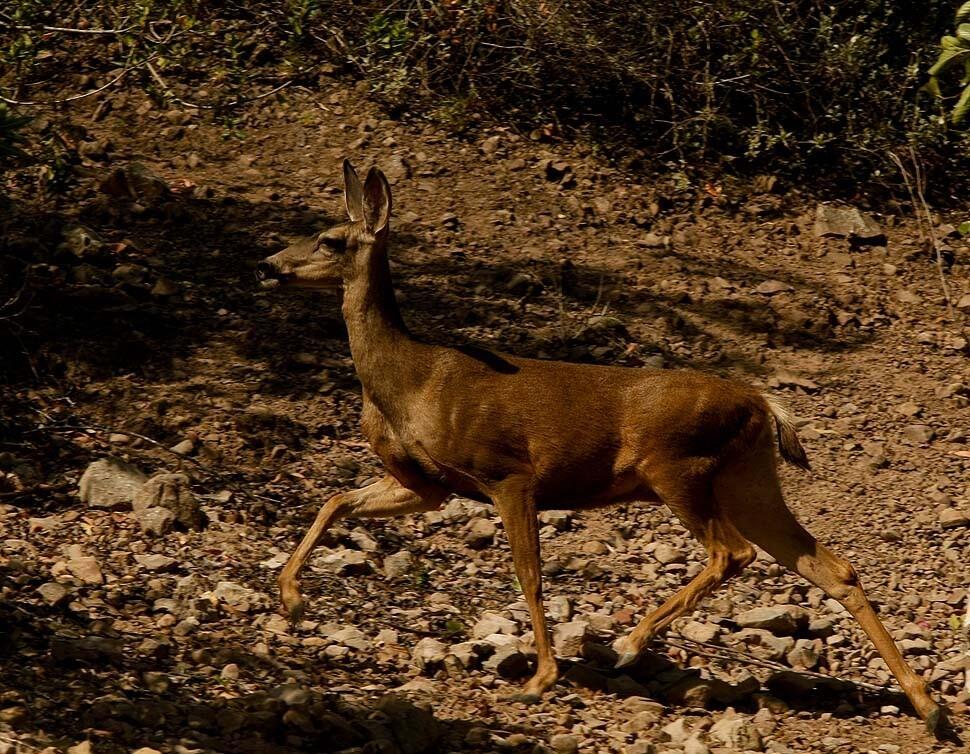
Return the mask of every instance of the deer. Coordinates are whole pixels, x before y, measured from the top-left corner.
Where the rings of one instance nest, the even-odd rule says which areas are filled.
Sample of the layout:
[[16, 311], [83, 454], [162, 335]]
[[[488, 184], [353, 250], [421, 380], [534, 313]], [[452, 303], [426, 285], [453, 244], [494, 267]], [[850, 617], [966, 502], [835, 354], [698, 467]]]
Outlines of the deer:
[[295, 287], [338, 290], [353, 361], [362, 389], [361, 429], [387, 473], [373, 484], [334, 495], [327, 500], [278, 577], [282, 606], [292, 622], [299, 622], [305, 609], [298, 576], [324, 533], [342, 519], [390, 517], [436, 510], [452, 495], [492, 504], [501, 518], [534, 632], [536, 663], [533, 676], [510, 698], [534, 704], [556, 683], [559, 673], [543, 606], [538, 517], [541, 510], [585, 510], [621, 503], [663, 503], [706, 549], [708, 563], [682, 588], [647, 615], [617, 645], [617, 669], [634, 664], [652, 639], [756, 559], [755, 545], [839, 602], [865, 631], [928, 729], [936, 733], [944, 715], [918, 675], [910, 668], [872, 606], [851, 563], [822, 544], [800, 524], [782, 496], [775, 443], [782, 460], [808, 471], [810, 465], [792, 417], [777, 401], [746, 384], [697, 371], [587, 364], [517, 357], [470, 346], [450, 347], [427, 343], [411, 336], [394, 296], [388, 253], [392, 195], [384, 172], [372, 166], [362, 184], [350, 161], [343, 161], [344, 203], [348, 220], [298, 241], [257, 263], [256, 276], [262, 288]]

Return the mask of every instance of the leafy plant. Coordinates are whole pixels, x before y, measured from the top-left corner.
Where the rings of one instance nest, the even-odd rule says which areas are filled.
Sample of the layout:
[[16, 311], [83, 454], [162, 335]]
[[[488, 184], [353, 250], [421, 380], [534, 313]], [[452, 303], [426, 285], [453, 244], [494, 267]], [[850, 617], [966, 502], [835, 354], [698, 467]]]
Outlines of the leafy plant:
[[960, 84], [963, 90], [951, 112], [951, 122], [955, 125], [963, 125], [970, 117], [970, 0], [961, 5], [955, 14], [956, 34], [942, 37], [940, 54], [936, 62], [929, 70], [930, 80], [926, 86], [927, 90], [939, 98], [943, 96], [939, 83], [939, 76], [949, 70], [962, 67], [964, 72]]

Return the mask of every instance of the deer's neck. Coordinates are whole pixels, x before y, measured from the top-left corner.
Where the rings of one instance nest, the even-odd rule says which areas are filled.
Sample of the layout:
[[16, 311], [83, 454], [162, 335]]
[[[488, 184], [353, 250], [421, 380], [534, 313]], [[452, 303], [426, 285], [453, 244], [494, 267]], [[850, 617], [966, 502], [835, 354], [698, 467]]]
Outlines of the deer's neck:
[[359, 262], [362, 266], [353, 280], [345, 282], [342, 309], [348, 332], [352, 357], [359, 377], [367, 395], [382, 412], [390, 416], [398, 413], [407, 394], [415, 389], [420, 380], [420, 364], [415, 352], [419, 345], [411, 338], [396, 303], [386, 251], [378, 248], [368, 251]]

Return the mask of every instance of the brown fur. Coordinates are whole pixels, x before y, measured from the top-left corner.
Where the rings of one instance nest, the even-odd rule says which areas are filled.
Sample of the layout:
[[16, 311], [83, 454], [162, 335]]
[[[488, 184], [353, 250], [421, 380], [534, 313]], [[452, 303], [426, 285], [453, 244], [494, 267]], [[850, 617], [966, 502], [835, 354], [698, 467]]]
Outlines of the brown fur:
[[349, 163], [345, 163], [345, 199], [351, 220], [264, 260], [257, 270], [262, 279], [321, 287], [341, 286], [351, 350], [363, 388], [363, 431], [388, 470], [386, 479], [362, 489], [339, 494], [327, 502], [279, 577], [284, 606], [295, 619], [304, 609], [296, 577], [322, 533], [340, 518], [394, 515], [437, 508], [452, 492], [494, 503], [503, 520], [535, 631], [539, 665], [522, 696], [535, 700], [555, 682], [558, 673], [542, 609], [537, 510], [549, 508], [588, 508], [626, 501], [663, 501], [708, 550], [710, 563], [688, 585], [643, 620], [621, 644], [620, 665], [634, 660], [649, 640], [755, 558], [755, 543], [838, 599], [857, 617], [921, 715], [934, 726], [940, 713], [878, 619], [848, 563], [827, 550], [799, 525], [783, 501], [776, 471], [775, 435], [783, 458], [805, 469], [809, 465], [789, 415], [777, 404], [746, 385], [697, 372], [621, 368], [526, 359], [469, 348], [452, 349], [423, 343], [410, 336], [395, 303], [386, 251], [391, 191], [382, 173], [372, 169], [362, 186]]

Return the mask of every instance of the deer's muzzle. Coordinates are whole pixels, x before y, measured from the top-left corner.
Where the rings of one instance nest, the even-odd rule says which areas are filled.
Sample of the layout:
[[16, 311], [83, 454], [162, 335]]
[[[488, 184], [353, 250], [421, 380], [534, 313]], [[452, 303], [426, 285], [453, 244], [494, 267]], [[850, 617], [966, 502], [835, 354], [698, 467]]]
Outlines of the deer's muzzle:
[[281, 274], [274, 266], [267, 262], [263, 261], [258, 263], [255, 270], [255, 275], [262, 288], [272, 288], [280, 285]]

